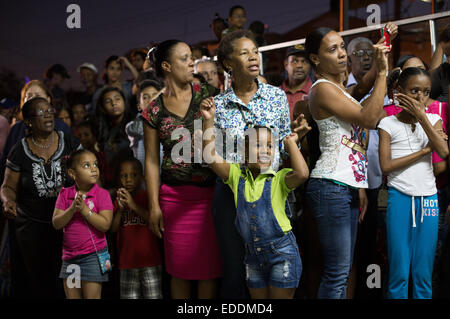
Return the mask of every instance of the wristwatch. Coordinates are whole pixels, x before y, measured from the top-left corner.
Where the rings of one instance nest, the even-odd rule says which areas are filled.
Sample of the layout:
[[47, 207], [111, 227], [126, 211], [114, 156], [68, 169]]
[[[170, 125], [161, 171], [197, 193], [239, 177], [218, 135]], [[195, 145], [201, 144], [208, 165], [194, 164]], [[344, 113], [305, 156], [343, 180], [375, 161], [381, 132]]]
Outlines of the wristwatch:
[[89, 211], [85, 218], [88, 219], [90, 218], [93, 213], [90, 209]]

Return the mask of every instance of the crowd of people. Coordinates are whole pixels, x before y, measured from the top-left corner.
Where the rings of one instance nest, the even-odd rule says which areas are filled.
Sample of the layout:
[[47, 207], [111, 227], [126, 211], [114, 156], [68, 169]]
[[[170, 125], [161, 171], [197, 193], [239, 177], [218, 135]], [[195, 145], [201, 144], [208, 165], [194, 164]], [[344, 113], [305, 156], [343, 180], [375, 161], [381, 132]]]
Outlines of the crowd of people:
[[[45, 80], [33, 79], [23, 86], [17, 111], [5, 100], [0, 101], [0, 158], [2, 218], [6, 223], [1, 249], [3, 297], [22, 298], [197, 299], [335, 299], [356, 298], [425, 299], [450, 297], [449, 181], [448, 103], [450, 40], [450, 25], [441, 32], [430, 66], [416, 55], [403, 55], [390, 69], [388, 59], [392, 48], [382, 38], [374, 44], [369, 38], [356, 37], [347, 44], [337, 31], [322, 26], [307, 34], [305, 44], [287, 48], [284, 63], [285, 81], [276, 87], [259, 74], [262, 62], [257, 48], [264, 43], [264, 25], [257, 20], [246, 31], [246, 10], [241, 6], [231, 7], [227, 21], [217, 16], [210, 25], [218, 39], [206, 48], [191, 47], [181, 40], [165, 40], [146, 49], [134, 49], [129, 57], [112, 55], [105, 60], [101, 85], [98, 81], [99, 69], [88, 61], [77, 68], [84, 91], [65, 93], [60, 84], [70, 75], [64, 66], [56, 63], [45, 72]], [[399, 30], [393, 22], [385, 24], [393, 45]], [[374, 287], [368, 284], [370, 265], [380, 272]], [[387, 188], [387, 198], [384, 211], [381, 192]], [[132, 81], [123, 77], [125, 67], [133, 76]]]

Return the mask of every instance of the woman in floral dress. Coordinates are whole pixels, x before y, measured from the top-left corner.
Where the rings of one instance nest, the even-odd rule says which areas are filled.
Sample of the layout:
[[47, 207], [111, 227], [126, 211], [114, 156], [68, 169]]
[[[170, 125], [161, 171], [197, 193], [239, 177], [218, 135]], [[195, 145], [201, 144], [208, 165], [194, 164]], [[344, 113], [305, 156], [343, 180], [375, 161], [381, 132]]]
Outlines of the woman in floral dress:
[[[214, 189], [215, 174], [206, 166], [202, 166], [201, 154], [196, 152], [201, 149], [201, 139], [195, 140], [194, 133], [202, 133], [202, 117], [199, 106], [203, 99], [218, 93], [216, 88], [208, 85], [193, 84], [193, 62], [190, 48], [186, 43], [175, 40], [161, 42], [153, 51], [152, 59], [158, 76], [164, 79], [165, 91], [147, 106], [142, 113], [144, 120], [144, 139], [146, 155], [145, 164], [146, 185], [149, 196], [150, 218], [152, 229], [157, 236], [164, 238], [165, 264], [166, 271], [171, 275], [171, 298], [184, 299], [190, 298], [191, 280], [198, 280], [198, 298], [214, 298], [216, 293], [217, 278], [221, 276], [221, 261], [211, 211]], [[160, 141], [163, 147], [163, 156], [160, 179], [159, 163]]]

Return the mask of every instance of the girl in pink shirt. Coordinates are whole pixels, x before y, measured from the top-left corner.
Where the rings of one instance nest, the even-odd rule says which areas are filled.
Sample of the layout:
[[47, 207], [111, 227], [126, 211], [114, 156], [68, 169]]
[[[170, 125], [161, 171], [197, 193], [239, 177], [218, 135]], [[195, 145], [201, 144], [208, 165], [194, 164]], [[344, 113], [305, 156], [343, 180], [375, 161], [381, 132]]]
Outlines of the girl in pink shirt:
[[67, 161], [68, 174], [75, 182], [74, 186], [67, 188], [62, 188], [57, 199], [53, 216], [53, 224], [56, 229], [63, 229], [63, 263], [60, 276], [63, 280], [67, 299], [100, 299], [102, 282], [108, 281], [108, 273], [102, 272], [97, 254], [107, 252], [107, 245], [105, 233], [110, 227], [112, 220], [113, 205], [107, 190], [101, 188], [96, 184], [99, 177], [99, 171], [97, 158], [90, 150], [79, 150], [72, 153]]

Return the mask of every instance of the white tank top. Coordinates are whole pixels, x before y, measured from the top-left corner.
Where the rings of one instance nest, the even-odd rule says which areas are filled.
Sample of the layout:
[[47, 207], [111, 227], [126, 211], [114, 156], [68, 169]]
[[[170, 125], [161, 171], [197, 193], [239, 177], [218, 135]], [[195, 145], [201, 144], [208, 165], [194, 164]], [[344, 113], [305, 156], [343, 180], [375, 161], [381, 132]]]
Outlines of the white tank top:
[[[366, 154], [367, 144], [367, 135], [366, 131], [357, 125], [348, 123], [341, 120], [334, 116], [319, 120], [315, 120], [319, 130], [319, 145], [321, 153], [315, 167], [311, 172], [310, 177], [315, 178], [321, 178], [333, 180], [356, 188], [367, 188], [367, 158]], [[348, 98], [361, 107], [360, 103], [354, 99], [351, 95], [334, 83], [324, 79], [319, 79], [314, 83], [312, 87], [320, 83], [325, 82], [331, 83], [340, 89]]]

